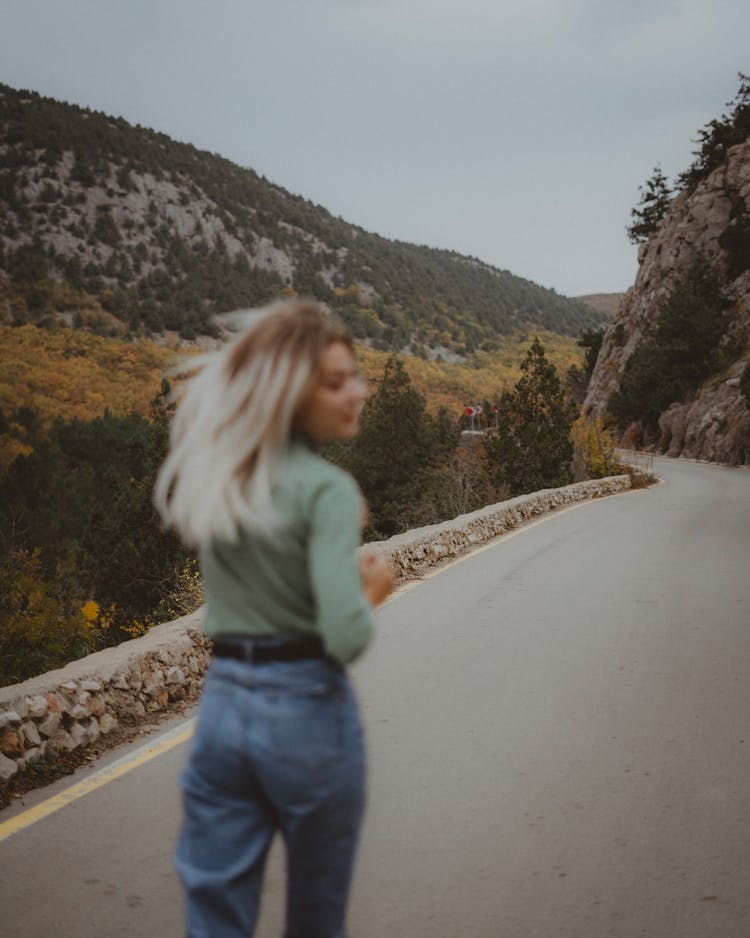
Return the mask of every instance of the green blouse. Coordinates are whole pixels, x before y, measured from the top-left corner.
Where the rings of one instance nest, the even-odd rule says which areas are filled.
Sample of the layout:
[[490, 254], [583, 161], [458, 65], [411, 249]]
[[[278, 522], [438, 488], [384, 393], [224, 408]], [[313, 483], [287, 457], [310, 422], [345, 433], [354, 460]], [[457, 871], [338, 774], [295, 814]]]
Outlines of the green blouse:
[[207, 608], [203, 626], [208, 635], [227, 634], [294, 637], [300, 633], [319, 634], [328, 654], [344, 664], [359, 656], [372, 635], [372, 608], [362, 592], [357, 549], [361, 543], [362, 497], [352, 476], [321, 457], [301, 439], [292, 440], [274, 485], [274, 504], [282, 525], [274, 540], [242, 530], [237, 543], [214, 542], [199, 551]]

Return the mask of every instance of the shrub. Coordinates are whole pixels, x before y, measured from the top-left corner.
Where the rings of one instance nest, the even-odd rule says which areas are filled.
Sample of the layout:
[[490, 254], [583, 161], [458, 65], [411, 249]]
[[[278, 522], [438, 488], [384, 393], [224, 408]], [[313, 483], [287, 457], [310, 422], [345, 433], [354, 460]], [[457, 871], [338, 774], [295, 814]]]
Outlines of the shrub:
[[581, 417], [571, 427], [571, 438], [573, 445], [573, 471], [575, 481], [603, 478], [614, 475], [618, 475], [625, 471], [617, 453], [613, 436], [605, 427], [602, 419], [587, 420]]
[[195, 611], [204, 603], [204, 590], [197, 562], [194, 558], [189, 558], [176, 575], [172, 586], [155, 611], [155, 617], [161, 621], [167, 621], [179, 618]]
[[98, 607], [92, 619], [92, 608], [88, 604], [81, 609], [67, 610], [61, 600], [52, 595], [50, 586], [42, 577], [39, 550], [31, 552], [19, 551], [9, 555], [0, 566], [0, 685], [17, 683], [37, 674], [62, 666], [69, 661], [86, 655], [95, 648], [95, 621], [98, 617]]

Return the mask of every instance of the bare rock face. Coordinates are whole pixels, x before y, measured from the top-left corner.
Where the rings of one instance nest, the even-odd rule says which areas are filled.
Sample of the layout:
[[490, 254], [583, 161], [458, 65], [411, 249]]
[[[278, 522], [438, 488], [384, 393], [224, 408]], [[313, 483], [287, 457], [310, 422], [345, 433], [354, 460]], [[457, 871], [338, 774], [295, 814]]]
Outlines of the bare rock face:
[[[750, 339], [750, 271], [730, 279], [731, 261], [719, 242], [739, 205], [750, 211], [750, 140], [729, 149], [726, 162], [698, 184], [693, 192], [684, 191], [675, 198], [658, 229], [640, 249], [638, 274], [634, 285], [625, 295], [613, 322], [605, 335], [583, 407], [585, 415], [600, 416], [606, 411], [610, 396], [618, 389], [628, 359], [642, 341], [652, 337], [656, 331], [660, 306], [670, 294], [676, 281], [684, 276], [701, 254], [723, 274], [725, 293], [733, 305], [734, 329], [741, 345]], [[723, 461], [750, 462], [750, 454], [743, 453], [747, 445], [746, 428], [749, 416], [736, 379], [742, 371], [744, 361], [735, 364], [728, 373], [709, 382], [692, 402], [674, 405], [661, 417], [662, 445], [667, 444], [670, 454], [719, 459], [711, 453], [724, 453]]]
[[[674, 404], [663, 413], [659, 421], [662, 448], [668, 455], [704, 459], [730, 464], [750, 464], [750, 411], [738, 390], [739, 378], [737, 374], [724, 380], [719, 379], [703, 387], [695, 400], [684, 404]], [[734, 365], [730, 372], [740, 372], [744, 366], [743, 362]]]

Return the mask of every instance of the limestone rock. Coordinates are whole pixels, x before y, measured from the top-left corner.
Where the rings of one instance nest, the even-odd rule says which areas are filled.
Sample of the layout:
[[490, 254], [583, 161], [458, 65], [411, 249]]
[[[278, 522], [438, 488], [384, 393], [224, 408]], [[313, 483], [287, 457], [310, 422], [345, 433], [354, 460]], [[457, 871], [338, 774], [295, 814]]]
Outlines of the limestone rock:
[[70, 725], [69, 734], [74, 744], [74, 748], [78, 748], [87, 745], [89, 741], [89, 735], [86, 729], [79, 723], [74, 722]]
[[166, 688], [163, 688], [158, 694], [147, 698], [145, 705], [145, 710], [148, 712], [156, 712], [164, 709], [168, 706], [169, 700], [169, 694]]
[[7, 782], [18, 772], [18, 767], [16, 762], [0, 753], [0, 780]]
[[59, 714], [68, 713], [71, 707], [62, 695], [50, 692], [44, 695], [50, 712]]
[[80, 687], [82, 691], [98, 693], [102, 690], [102, 685], [99, 681], [91, 679], [85, 679], [80, 682]]
[[89, 722], [83, 725], [83, 728], [86, 734], [87, 742], [94, 742], [99, 739], [101, 733], [99, 725], [96, 719], [92, 717]]
[[26, 698], [26, 702], [29, 716], [34, 719], [42, 719], [46, 714], [49, 707], [48, 703], [44, 696], [40, 695], [31, 696]]
[[135, 692], [140, 692], [143, 687], [144, 681], [143, 675], [137, 671], [132, 671], [129, 676], [128, 681], [129, 689]]
[[70, 709], [70, 715], [73, 720], [82, 720], [91, 716], [91, 710], [87, 705], [77, 704]]
[[136, 723], [142, 719], [146, 713], [146, 709], [142, 701], [136, 699], [123, 704], [118, 710], [118, 716], [127, 722]]
[[24, 744], [21, 735], [18, 730], [14, 729], [9, 726], [5, 726], [0, 732], [0, 752], [4, 755], [10, 757], [19, 757], [23, 755], [24, 749]]
[[21, 722], [21, 718], [19, 714], [16, 710], [9, 710], [4, 712], [0, 713], [0, 729], [13, 725], [19, 725]]
[[113, 688], [126, 691], [130, 689], [130, 685], [126, 676], [124, 673], [118, 673], [113, 680], [112, 684]]
[[39, 731], [36, 725], [33, 721], [28, 721], [21, 725], [21, 731], [26, 744], [31, 747], [38, 747], [41, 743], [41, 739]]
[[114, 716], [108, 713], [105, 713], [99, 718], [98, 723], [100, 731], [103, 735], [107, 735], [115, 729], [117, 728], [118, 722]]
[[18, 768], [22, 770], [28, 766], [38, 763], [44, 756], [44, 750], [38, 746], [26, 750], [23, 757], [17, 761]]
[[38, 728], [41, 735], [52, 739], [56, 734], [60, 726], [62, 718], [60, 712], [52, 712], [39, 724]]
[[[64, 729], [60, 728], [52, 741], [59, 749], [64, 749], [68, 751], [74, 750], [78, 745], [71, 734]], [[74, 726], [78, 726], [76, 723]]]
[[144, 679], [142, 691], [147, 697], [160, 697], [164, 689], [165, 685], [164, 676], [160, 669], [154, 668], [155, 669], [145, 671], [143, 675]]
[[186, 682], [186, 678], [184, 672], [180, 667], [175, 666], [168, 669], [166, 676], [166, 684], [175, 684], [184, 685]]

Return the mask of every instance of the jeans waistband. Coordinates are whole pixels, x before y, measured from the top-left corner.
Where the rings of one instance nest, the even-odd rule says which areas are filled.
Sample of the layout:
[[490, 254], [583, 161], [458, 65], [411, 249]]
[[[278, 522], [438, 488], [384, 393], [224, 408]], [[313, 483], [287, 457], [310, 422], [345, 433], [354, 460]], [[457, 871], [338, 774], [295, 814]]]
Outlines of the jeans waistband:
[[281, 661], [292, 661], [308, 659], [325, 659], [326, 655], [322, 642], [318, 636], [312, 635], [291, 639], [272, 636], [266, 637], [259, 637], [235, 635], [217, 635], [213, 642], [213, 655], [218, 658], [224, 657], [254, 663]]

